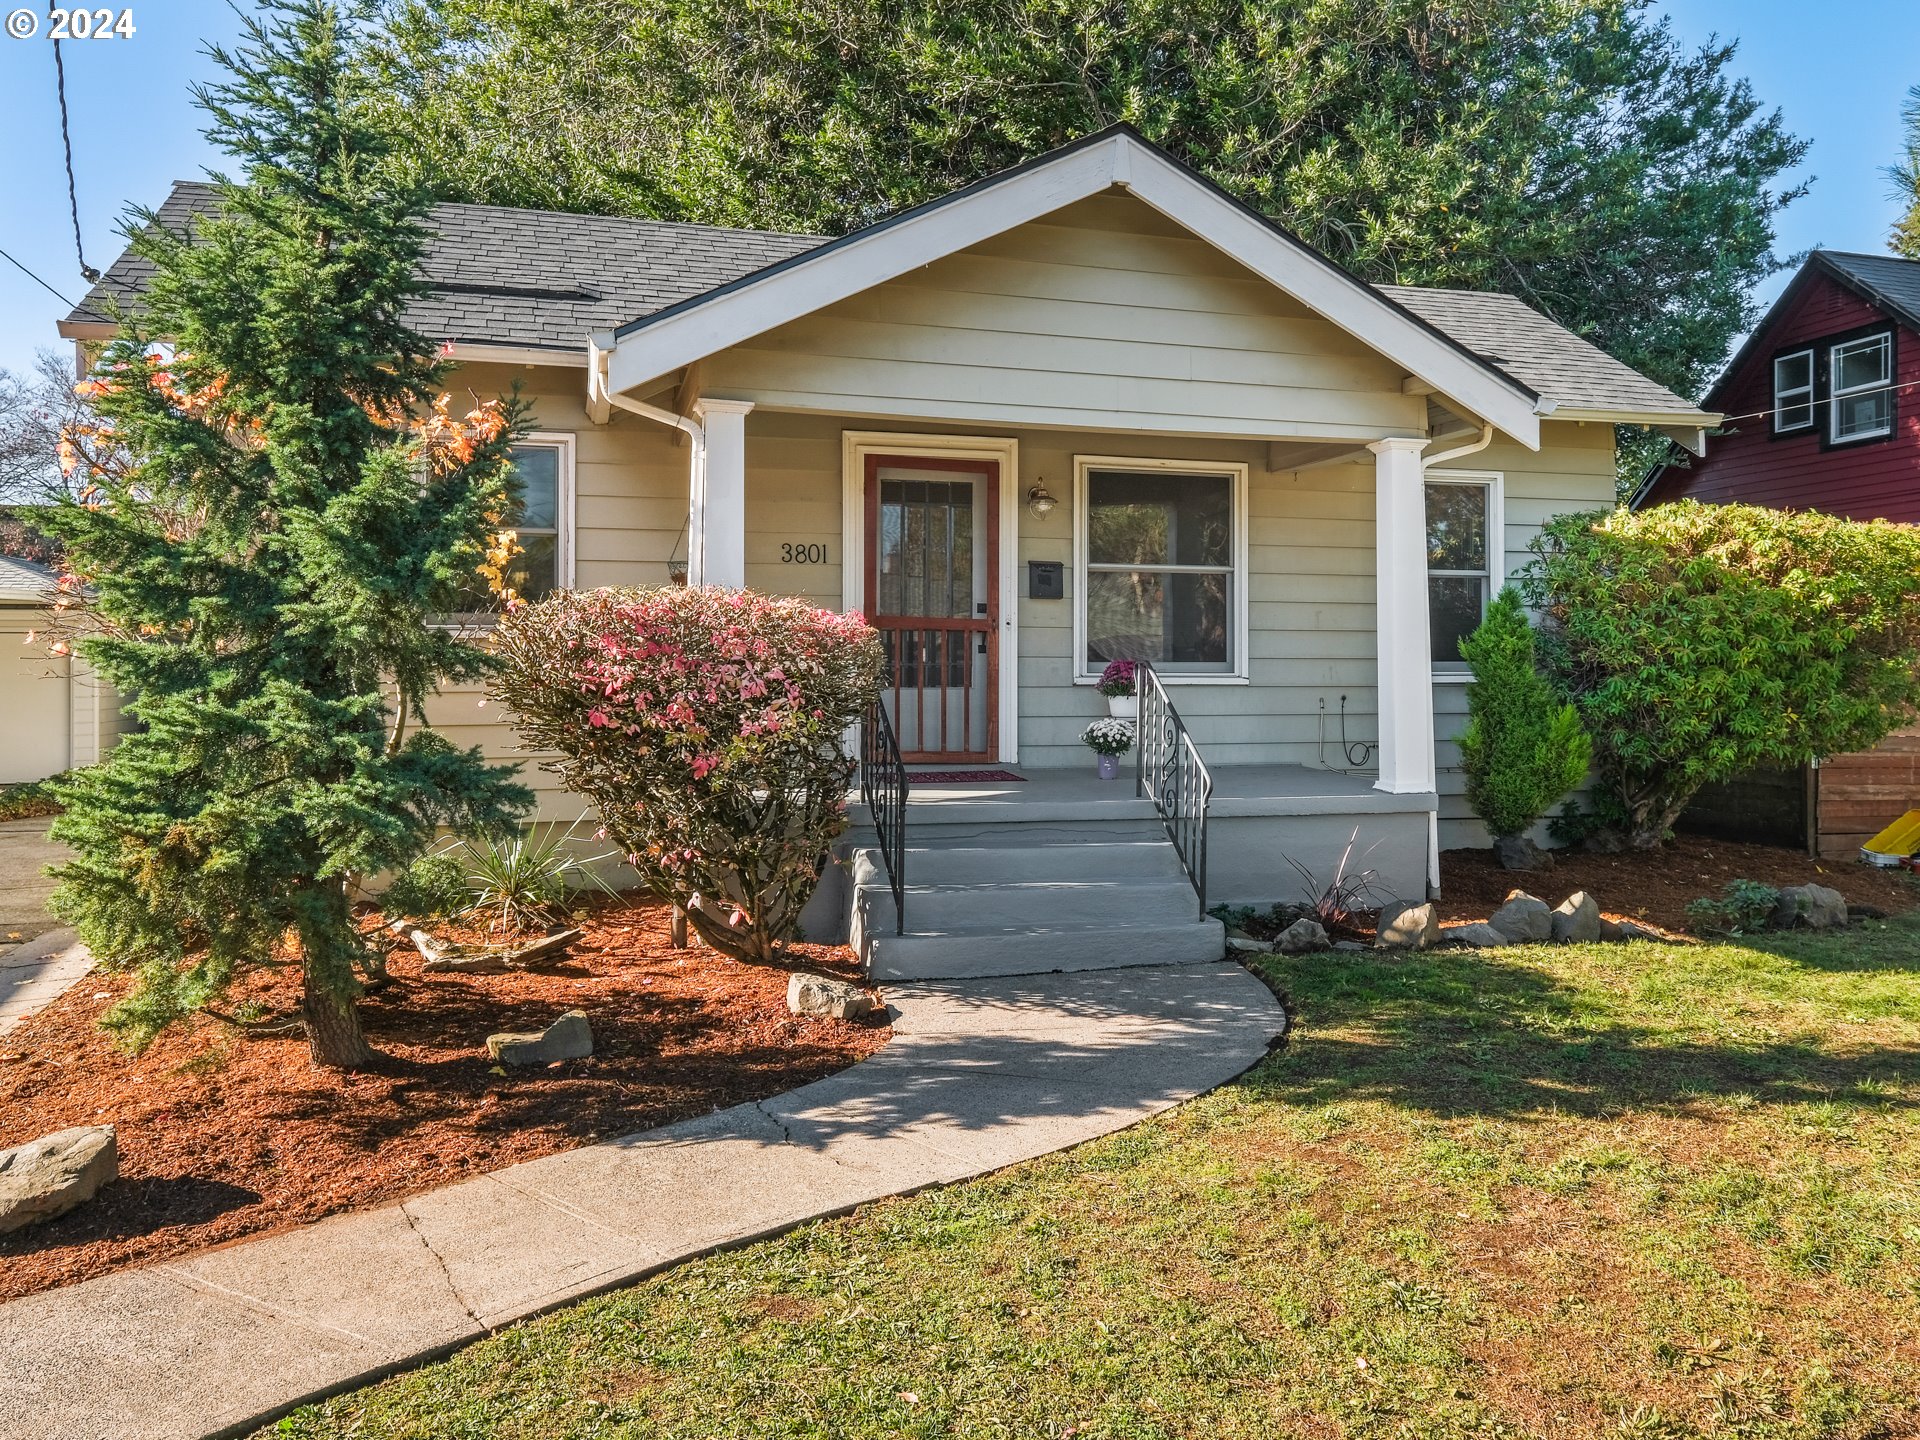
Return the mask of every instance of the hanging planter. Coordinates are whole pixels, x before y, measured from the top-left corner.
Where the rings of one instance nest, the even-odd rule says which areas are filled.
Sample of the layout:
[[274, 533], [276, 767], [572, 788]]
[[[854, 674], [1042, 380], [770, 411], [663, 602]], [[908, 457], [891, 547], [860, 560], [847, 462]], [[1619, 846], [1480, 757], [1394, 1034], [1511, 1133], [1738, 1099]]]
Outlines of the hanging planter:
[[1095, 688], [1106, 698], [1110, 717], [1133, 721], [1138, 716], [1137, 667], [1135, 662], [1128, 660], [1114, 660], [1106, 666]]
[[1102, 780], [1111, 780], [1118, 777], [1120, 757], [1133, 747], [1134, 726], [1126, 720], [1111, 717], [1093, 721], [1082, 734], [1082, 740], [1098, 757], [1098, 774]]

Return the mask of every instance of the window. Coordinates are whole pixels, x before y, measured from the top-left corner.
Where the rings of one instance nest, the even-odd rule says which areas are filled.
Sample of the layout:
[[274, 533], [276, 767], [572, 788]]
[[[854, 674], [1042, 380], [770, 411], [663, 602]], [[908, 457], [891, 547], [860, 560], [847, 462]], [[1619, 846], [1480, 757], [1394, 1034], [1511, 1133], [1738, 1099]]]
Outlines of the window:
[[523, 496], [512, 524], [520, 550], [508, 568], [507, 583], [523, 600], [536, 601], [572, 584], [570, 533], [572, 502], [572, 438], [565, 436], [532, 436], [511, 448], [512, 463]]
[[1889, 435], [1892, 428], [1892, 382], [1893, 352], [1891, 331], [1834, 344], [1829, 351], [1830, 398], [1830, 442], [1837, 444]]
[[1432, 659], [1437, 671], [1466, 674], [1459, 643], [1479, 626], [1485, 614], [1502, 549], [1501, 478], [1498, 474], [1431, 472], [1425, 487], [1427, 530], [1429, 611]]
[[1239, 677], [1245, 674], [1244, 521], [1245, 466], [1081, 458], [1079, 462], [1079, 578], [1077, 604], [1079, 676], [1095, 676], [1113, 659], [1145, 659], [1170, 677]]
[[1774, 402], [1773, 433], [1785, 433], [1810, 428], [1814, 423], [1814, 351], [1809, 348], [1776, 357], [1773, 363], [1774, 379]]

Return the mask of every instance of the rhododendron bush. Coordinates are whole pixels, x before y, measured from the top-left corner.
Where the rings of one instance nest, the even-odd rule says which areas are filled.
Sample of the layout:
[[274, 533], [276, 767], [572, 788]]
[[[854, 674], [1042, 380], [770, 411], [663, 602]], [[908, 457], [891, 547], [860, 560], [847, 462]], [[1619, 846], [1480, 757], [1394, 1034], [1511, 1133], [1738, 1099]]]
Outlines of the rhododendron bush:
[[596, 807], [605, 829], [653, 893], [685, 908], [689, 922], [707, 943], [742, 960], [773, 964], [781, 941], [792, 937], [832, 842], [845, 829], [845, 801], [854, 768], [842, 738], [878, 695], [882, 658], [878, 635], [860, 618], [818, 609], [802, 601], [718, 588], [669, 588], [562, 593], [538, 604], [513, 606], [494, 638], [504, 669], [494, 683], [531, 746], [558, 754], [542, 765]]

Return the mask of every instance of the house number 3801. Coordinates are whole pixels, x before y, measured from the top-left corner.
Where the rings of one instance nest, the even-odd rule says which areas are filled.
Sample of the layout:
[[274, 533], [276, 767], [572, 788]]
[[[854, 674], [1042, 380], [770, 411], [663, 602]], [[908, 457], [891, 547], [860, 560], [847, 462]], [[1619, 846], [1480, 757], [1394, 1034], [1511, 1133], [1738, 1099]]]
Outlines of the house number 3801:
[[823, 543], [781, 543], [781, 562], [791, 564], [828, 564], [828, 546]]

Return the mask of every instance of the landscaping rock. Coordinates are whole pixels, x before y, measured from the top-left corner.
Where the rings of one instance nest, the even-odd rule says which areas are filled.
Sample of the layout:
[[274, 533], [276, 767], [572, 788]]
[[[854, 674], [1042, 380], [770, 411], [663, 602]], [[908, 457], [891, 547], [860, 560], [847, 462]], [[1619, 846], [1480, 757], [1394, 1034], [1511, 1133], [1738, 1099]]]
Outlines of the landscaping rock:
[[1329, 949], [1329, 936], [1320, 923], [1310, 918], [1303, 918], [1294, 922], [1279, 934], [1273, 945], [1274, 952], [1285, 954], [1297, 954], [1323, 951]]
[[1581, 891], [1571, 895], [1556, 908], [1551, 917], [1551, 938], [1557, 943], [1591, 943], [1601, 939], [1601, 919], [1597, 904], [1588, 893]]
[[490, 1057], [505, 1064], [518, 1065], [535, 1065], [588, 1057], [593, 1053], [593, 1040], [588, 1018], [583, 1011], [575, 1010], [564, 1013], [542, 1032], [501, 1032], [487, 1036], [487, 1048]]
[[1619, 942], [1623, 937], [1621, 924], [1602, 916], [1599, 923], [1600, 932], [1599, 938], [1602, 942], [1611, 943]]
[[72, 1127], [0, 1152], [0, 1234], [65, 1213], [92, 1198], [102, 1186], [117, 1178], [117, 1139], [113, 1125]]
[[1836, 890], [1815, 884], [1782, 888], [1771, 922], [1775, 928], [1786, 929], [1798, 924], [1817, 929], [1843, 927], [1848, 924], [1848, 908], [1844, 897]]
[[1395, 909], [1390, 907], [1382, 910], [1375, 941], [1375, 949], [1410, 949], [1425, 950], [1437, 943], [1441, 935], [1436, 907], [1429, 902]]
[[825, 1016], [841, 1020], [853, 1020], [863, 1017], [875, 1008], [875, 1003], [870, 995], [859, 987], [850, 983], [805, 972], [795, 972], [790, 978], [787, 997], [788, 1008], [793, 1014]]
[[1483, 921], [1442, 926], [1442, 941], [1478, 949], [1500, 948], [1513, 943], [1505, 934], [1489, 923]]
[[1495, 837], [1493, 849], [1498, 863], [1505, 869], [1519, 871], [1534, 871], [1552, 868], [1554, 862], [1551, 854], [1523, 835]]
[[1229, 950], [1237, 953], [1256, 954], [1265, 954], [1273, 952], [1274, 946], [1249, 936], [1238, 930], [1229, 929], [1226, 934], [1226, 942]]
[[1510, 892], [1505, 902], [1490, 918], [1489, 923], [1515, 944], [1545, 941], [1552, 937], [1552, 910], [1540, 899], [1520, 890]]
[[1365, 951], [1370, 947], [1360, 942], [1342, 940], [1333, 943], [1332, 949], [1336, 951], [1355, 952]]
[[1612, 937], [1621, 942], [1626, 942], [1640, 940], [1664, 942], [1666, 937], [1651, 929], [1629, 920], [1619, 922], [1615, 928], [1617, 933]]

